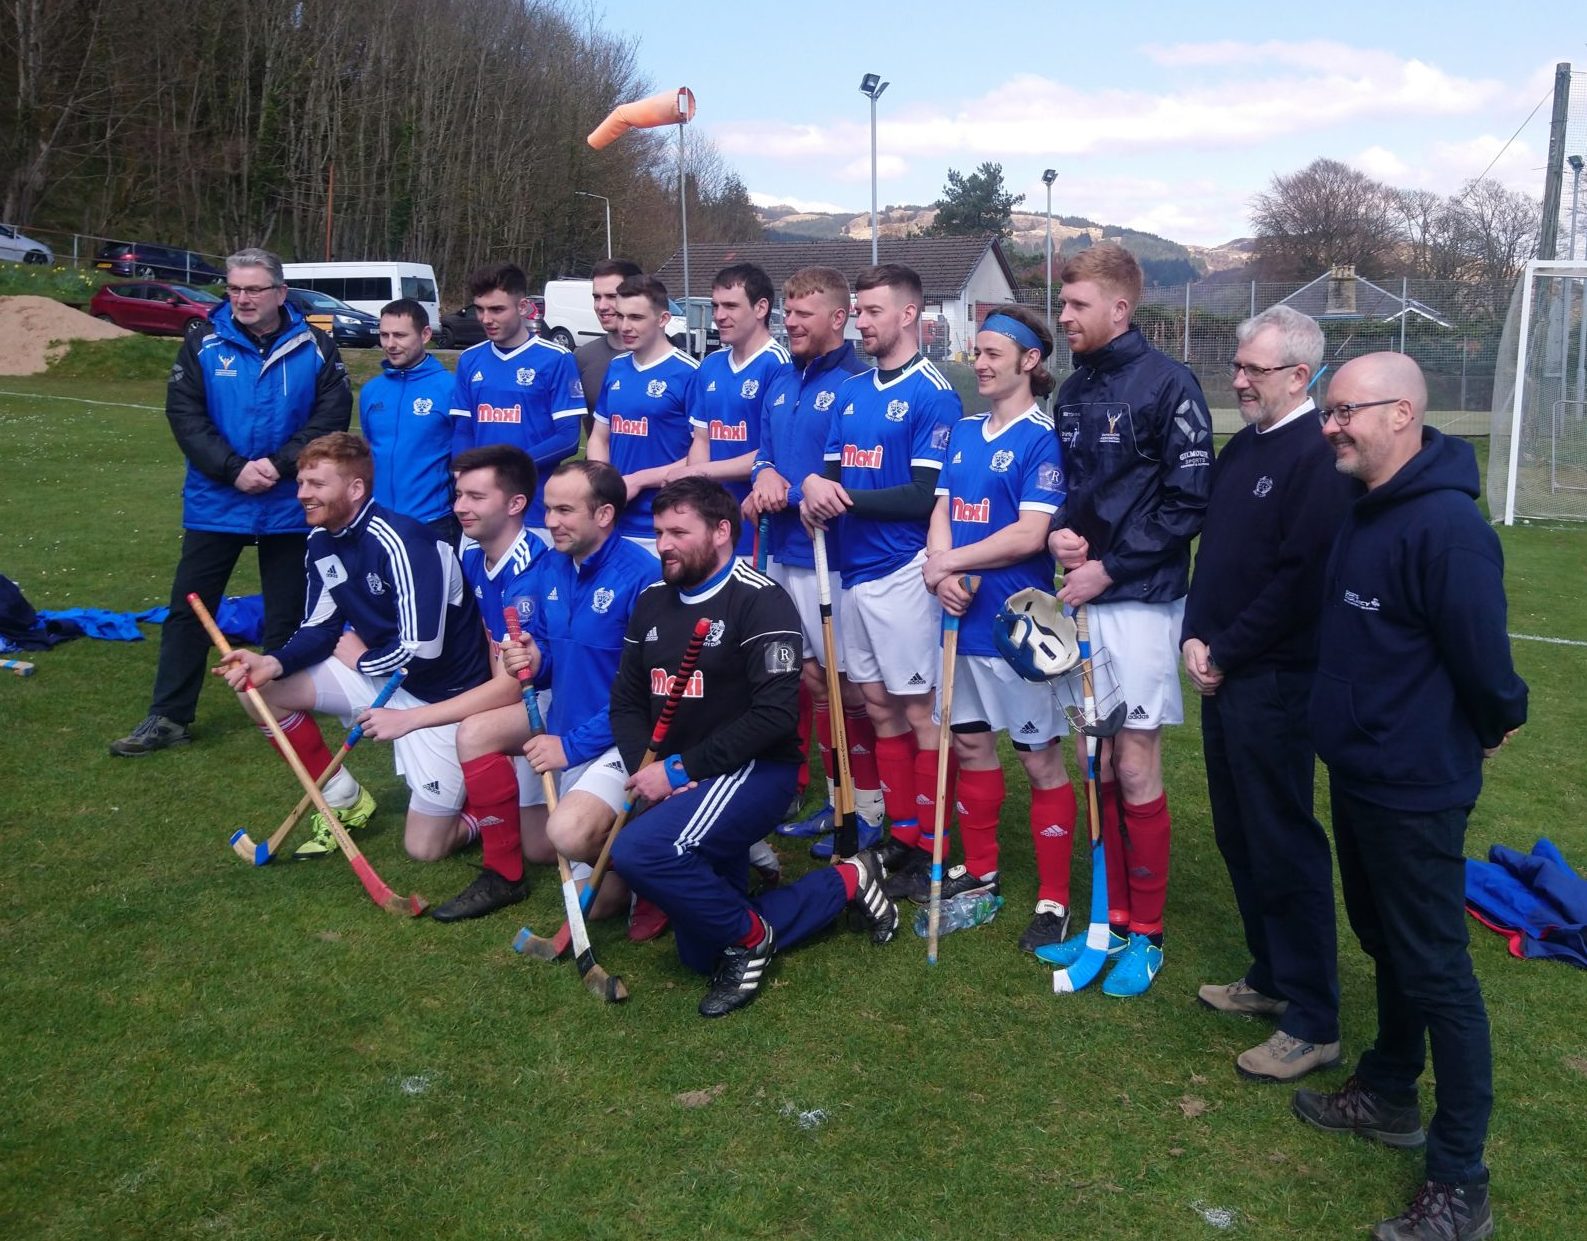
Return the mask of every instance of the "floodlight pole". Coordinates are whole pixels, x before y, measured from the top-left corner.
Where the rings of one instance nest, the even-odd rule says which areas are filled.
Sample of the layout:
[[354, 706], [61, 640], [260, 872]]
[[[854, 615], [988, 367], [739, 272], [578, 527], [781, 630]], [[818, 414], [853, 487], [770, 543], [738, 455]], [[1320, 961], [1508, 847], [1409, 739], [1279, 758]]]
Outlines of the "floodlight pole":
[[863, 76], [860, 89], [870, 100], [871, 160], [872, 181], [871, 210], [871, 258], [872, 266], [878, 265], [878, 160], [877, 133], [877, 101], [891, 83], [881, 80], [878, 74], [868, 73]]
[[1053, 260], [1052, 237], [1052, 187], [1059, 173], [1054, 169], [1046, 169], [1041, 177], [1046, 187], [1046, 241], [1045, 245], [1046, 301], [1046, 319], [1049, 332], [1053, 333], [1052, 300], [1052, 274]]
[[612, 259], [612, 239], [610, 201], [608, 197], [584, 191], [574, 191], [575, 195], [602, 201], [605, 206], [606, 254], [607, 259]]

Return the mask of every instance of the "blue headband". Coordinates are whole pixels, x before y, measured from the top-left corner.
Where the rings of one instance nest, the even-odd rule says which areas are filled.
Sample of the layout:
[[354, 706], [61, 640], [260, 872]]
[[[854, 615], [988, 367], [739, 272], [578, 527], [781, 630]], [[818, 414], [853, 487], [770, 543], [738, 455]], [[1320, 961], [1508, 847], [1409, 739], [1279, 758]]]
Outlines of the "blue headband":
[[995, 332], [1004, 335], [1025, 349], [1034, 349], [1045, 354], [1041, 340], [1031, 328], [1010, 316], [1001, 313], [988, 316], [981, 326], [981, 330]]

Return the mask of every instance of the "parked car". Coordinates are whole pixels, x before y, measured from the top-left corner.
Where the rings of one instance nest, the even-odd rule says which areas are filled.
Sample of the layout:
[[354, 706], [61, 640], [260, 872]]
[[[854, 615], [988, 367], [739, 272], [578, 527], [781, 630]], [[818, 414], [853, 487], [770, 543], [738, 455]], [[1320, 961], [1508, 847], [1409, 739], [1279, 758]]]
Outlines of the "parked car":
[[[442, 316], [434, 333], [433, 344], [441, 349], [465, 349], [486, 339], [484, 329], [471, 302], [450, 313]], [[545, 298], [531, 295], [528, 323], [532, 334], [543, 334]]]
[[568, 349], [575, 349], [586, 342], [606, 335], [593, 308], [591, 279], [561, 279], [547, 282], [541, 302], [541, 335]]
[[226, 277], [224, 271], [213, 266], [195, 252], [185, 249], [142, 243], [111, 242], [100, 248], [94, 266], [120, 276], [175, 279], [188, 283], [222, 283]]
[[219, 296], [205, 288], [169, 283], [144, 281], [110, 283], [99, 289], [90, 301], [89, 314], [124, 328], [154, 335], [181, 335], [207, 330], [210, 314], [223, 302]]
[[339, 346], [375, 347], [379, 344], [378, 317], [353, 308], [337, 298], [314, 290], [288, 286], [287, 301], [298, 310], [310, 324], [330, 334]]
[[53, 263], [53, 252], [48, 245], [24, 235], [12, 225], [0, 224], [0, 258], [29, 264], [46, 265]]

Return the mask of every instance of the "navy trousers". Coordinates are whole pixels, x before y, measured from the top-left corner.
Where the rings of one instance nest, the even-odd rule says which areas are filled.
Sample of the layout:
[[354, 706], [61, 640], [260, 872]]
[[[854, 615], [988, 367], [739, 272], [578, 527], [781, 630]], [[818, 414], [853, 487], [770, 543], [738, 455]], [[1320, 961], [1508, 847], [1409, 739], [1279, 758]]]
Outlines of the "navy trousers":
[[797, 784], [797, 765], [756, 760], [733, 772], [707, 780], [652, 807], [623, 829], [612, 849], [612, 865], [636, 893], [662, 908], [671, 920], [680, 961], [693, 970], [709, 973], [724, 950], [750, 933], [752, 908], [774, 931], [776, 951], [788, 948], [829, 926], [848, 903], [844, 883], [831, 866], [750, 899], [746, 896], [749, 847], [767, 835], [791, 799]]
[[1484, 1004], [1471, 962], [1464, 899], [1465, 866], [1463, 848], [1469, 806], [1434, 812], [1394, 811], [1354, 797], [1336, 776], [1330, 780], [1334, 830], [1347, 915], [1361, 946], [1375, 963], [1378, 1022], [1377, 1041], [1360, 1058], [1356, 1074], [1371, 1091], [1395, 1103], [1414, 1102], [1430, 1042], [1436, 1082], [1436, 1112], [1427, 1127], [1426, 1178], [1459, 1184], [1484, 1176], [1483, 1151], [1493, 1097], [1490, 1031]]
[[1267, 668], [1229, 674], [1212, 697], [1202, 698], [1203, 744], [1215, 838], [1228, 870], [1252, 961], [1245, 978], [1258, 992], [1290, 1002], [1278, 1029], [1307, 1041], [1325, 1043], [1339, 1041], [1339, 999], [1333, 871], [1328, 836], [1313, 814], [1315, 756], [1308, 726], [1311, 671]]
[[186, 529], [172, 587], [169, 616], [162, 626], [160, 650], [150, 712], [186, 725], [193, 722], [212, 643], [186, 601], [188, 593], [197, 593], [213, 615], [244, 549], [257, 543], [264, 612], [263, 647], [270, 650], [286, 643], [303, 619], [306, 594], [305, 561], [307, 534], [289, 534], [253, 536]]

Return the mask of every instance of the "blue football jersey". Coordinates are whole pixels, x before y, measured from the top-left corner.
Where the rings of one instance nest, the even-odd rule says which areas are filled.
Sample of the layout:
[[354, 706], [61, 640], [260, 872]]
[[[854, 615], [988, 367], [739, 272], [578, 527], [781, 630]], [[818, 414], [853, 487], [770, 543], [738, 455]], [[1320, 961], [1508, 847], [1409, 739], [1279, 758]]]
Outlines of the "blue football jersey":
[[[1036, 406], [996, 432], [991, 431], [989, 413], [966, 417], [951, 430], [947, 462], [938, 479], [937, 496], [948, 498], [953, 547], [976, 543], [1017, 522], [1021, 513], [1035, 510], [1050, 516], [1061, 509], [1065, 496], [1060, 450], [1052, 419]], [[1057, 564], [1045, 547], [1038, 553], [1012, 565], [979, 571], [982, 583], [960, 625], [959, 652], [966, 655], [997, 656], [992, 622], [1008, 597], [1030, 586], [1052, 592]]]
[[[631, 353], [612, 359], [595, 407], [594, 419], [608, 427], [611, 464], [624, 475], [686, 459], [692, 435], [687, 410], [690, 388], [696, 376], [699, 363], [675, 348], [645, 367], [639, 366]], [[621, 534], [653, 539], [655, 533], [651, 518], [651, 503], [655, 489], [646, 488], [628, 504], [617, 526]]]
[[505, 637], [504, 607], [511, 606], [518, 612], [520, 623], [526, 627], [533, 612], [532, 593], [527, 581], [530, 567], [547, 550], [540, 539], [521, 529], [513, 544], [494, 566], [487, 567], [484, 548], [468, 539], [460, 556], [465, 584], [473, 594], [492, 639], [499, 644]]
[[[691, 388], [688, 406], [691, 429], [707, 432], [711, 461], [729, 460], [759, 449], [763, 402], [777, 379], [792, 366], [785, 347], [770, 339], [740, 366], [735, 366], [730, 348], [719, 350], [702, 359]], [[741, 480], [723, 480], [723, 484], [741, 504], [750, 491], [748, 478]], [[741, 555], [752, 554], [754, 530], [746, 523], [736, 550]]]
[[[951, 429], [963, 416], [962, 403], [953, 388], [930, 361], [917, 357], [901, 374], [884, 383], [879, 370], [852, 377], [841, 386], [834, 403], [824, 460], [839, 463], [841, 484], [851, 492], [910, 485], [914, 466], [942, 467]], [[913, 559], [925, 547], [928, 520], [890, 521], [866, 519], [849, 514], [841, 519], [838, 565], [844, 589], [887, 576]]]
[[[521, 448], [534, 459], [542, 479], [577, 450], [585, 404], [578, 369], [571, 352], [552, 342], [532, 336], [522, 346], [504, 353], [488, 340], [465, 351], [459, 356], [451, 411], [453, 426], [452, 456], [478, 445], [505, 443]], [[544, 526], [544, 501], [539, 494], [533, 497], [523, 519], [528, 526]]]

